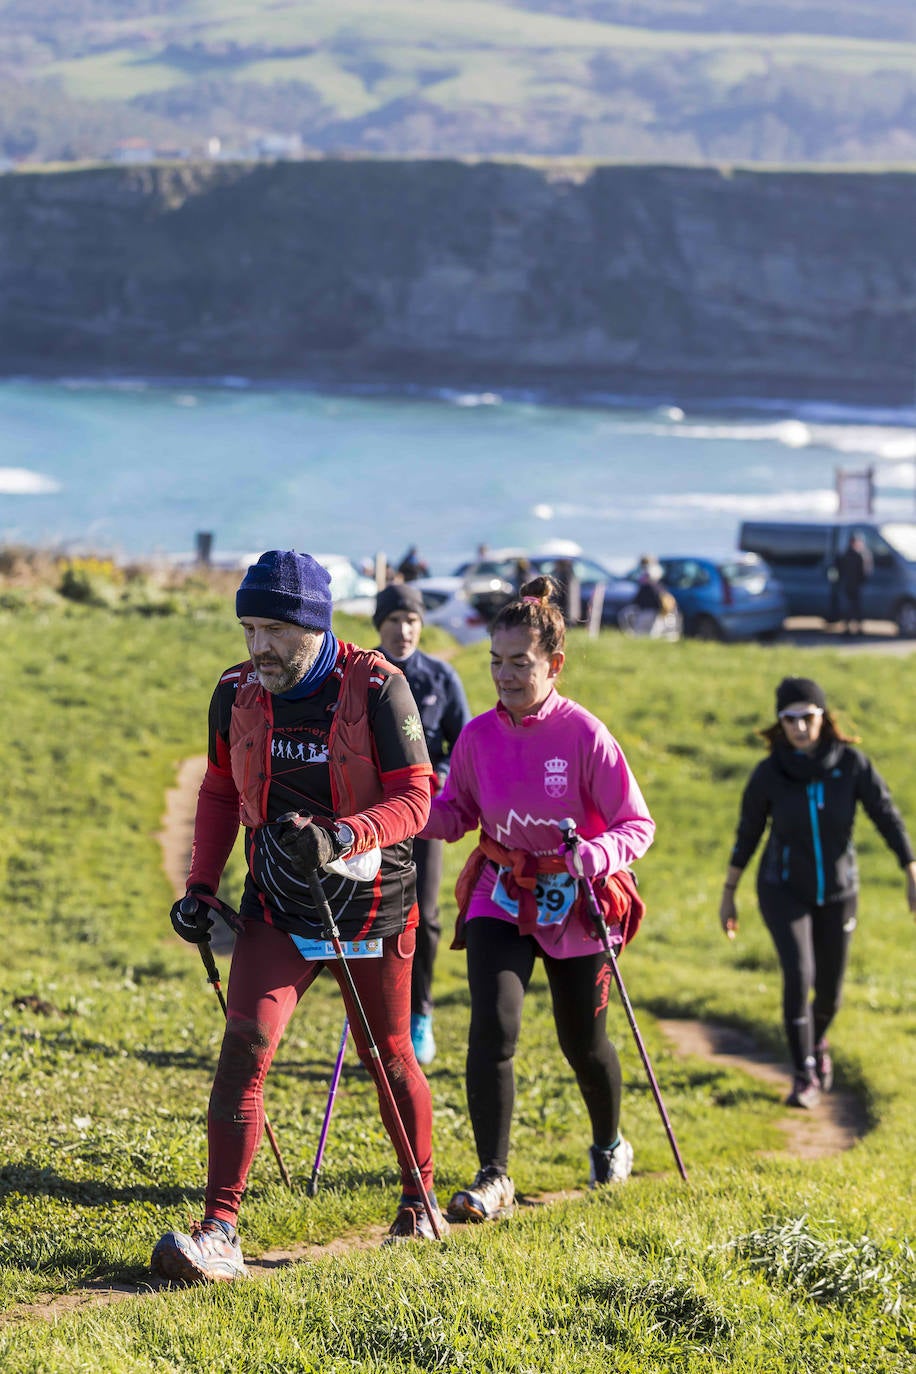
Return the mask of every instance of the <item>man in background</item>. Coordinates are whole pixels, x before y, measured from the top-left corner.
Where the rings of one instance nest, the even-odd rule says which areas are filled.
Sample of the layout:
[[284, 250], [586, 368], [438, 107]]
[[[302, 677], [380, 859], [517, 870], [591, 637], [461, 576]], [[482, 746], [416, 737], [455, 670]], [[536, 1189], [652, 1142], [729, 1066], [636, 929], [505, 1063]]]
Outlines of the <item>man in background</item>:
[[842, 617], [845, 621], [845, 634], [862, 634], [862, 590], [872, 571], [872, 559], [861, 536], [853, 534], [849, 539], [846, 549], [837, 556], [834, 565], [837, 576], [837, 586]]
[[[418, 649], [423, 623], [424, 606], [420, 590], [410, 583], [392, 583], [378, 593], [374, 617], [383, 655], [404, 673], [418, 708], [434, 774], [432, 785], [434, 793], [443, 785], [449, 769], [449, 755], [461, 729], [471, 717], [461, 680], [449, 664]], [[437, 1053], [432, 1028], [432, 974], [441, 931], [438, 903], [443, 861], [443, 841], [414, 839], [413, 854], [417, 872], [417, 897], [420, 915], [411, 986], [411, 1037], [417, 1061], [424, 1065], [431, 1063]]]

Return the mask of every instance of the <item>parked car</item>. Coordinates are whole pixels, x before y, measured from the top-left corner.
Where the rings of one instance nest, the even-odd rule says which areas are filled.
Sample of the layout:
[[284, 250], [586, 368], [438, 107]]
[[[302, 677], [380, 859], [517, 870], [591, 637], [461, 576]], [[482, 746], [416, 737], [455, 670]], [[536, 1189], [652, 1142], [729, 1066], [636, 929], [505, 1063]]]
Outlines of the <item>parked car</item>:
[[424, 622], [428, 625], [437, 625], [448, 631], [461, 644], [469, 644], [487, 638], [487, 622], [469, 600], [462, 576], [441, 576], [419, 579], [413, 584], [421, 593], [425, 609]]
[[712, 640], [731, 640], [751, 638], [773, 638], [780, 632], [787, 610], [786, 598], [779, 583], [766, 563], [754, 554], [739, 554], [723, 559], [696, 557], [661, 557], [657, 559], [662, 571], [662, 584], [675, 598], [682, 617], [685, 634]]
[[582, 617], [586, 619], [596, 587], [601, 583], [604, 587], [604, 599], [602, 609], [602, 625], [616, 627], [619, 609], [633, 599], [636, 590], [632, 581], [618, 577], [595, 560], [575, 551], [578, 546], [562, 544], [547, 550], [502, 549], [488, 554], [486, 558], [464, 565], [464, 586], [469, 600], [488, 625], [502, 607], [517, 594], [522, 582], [540, 573], [554, 577], [562, 588], [568, 566], [578, 581], [581, 598]]
[[331, 578], [330, 589], [334, 608], [355, 615], [371, 616], [375, 607], [376, 587], [375, 580], [361, 573], [349, 558], [343, 555], [318, 553], [313, 556], [329, 573]]
[[828, 620], [836, 618], [834, 562], [854, 534], [860, 536], [871, 556], [872, 570], [862, 589], [863, 618], [895, 621], [902, 636], [916, 637], [916, 524], [902, 522], [881, 524], [853, 521], [819, 522], [772, 522], [754, 521], [741, 524], [739, 546], [768, 560], [784, 588], [790, 615], [815, 616]]

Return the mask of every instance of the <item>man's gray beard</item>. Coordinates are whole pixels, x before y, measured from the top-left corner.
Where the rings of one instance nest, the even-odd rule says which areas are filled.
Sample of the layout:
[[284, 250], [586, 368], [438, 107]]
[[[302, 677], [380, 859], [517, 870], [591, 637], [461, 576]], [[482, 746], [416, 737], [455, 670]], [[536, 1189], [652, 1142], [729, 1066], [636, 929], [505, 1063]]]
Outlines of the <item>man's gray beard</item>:
[[306, 641], [292, 660], [283, 665], [284, 670], [279, 677], [273, 676], [267, 681], [259, 668], [255, 669], [259, 682], [270, 694], [281, 695], [289, 691], [299, 683], [315, 662], [322, 646], [323, 636], [319, 634], [314, 642]]

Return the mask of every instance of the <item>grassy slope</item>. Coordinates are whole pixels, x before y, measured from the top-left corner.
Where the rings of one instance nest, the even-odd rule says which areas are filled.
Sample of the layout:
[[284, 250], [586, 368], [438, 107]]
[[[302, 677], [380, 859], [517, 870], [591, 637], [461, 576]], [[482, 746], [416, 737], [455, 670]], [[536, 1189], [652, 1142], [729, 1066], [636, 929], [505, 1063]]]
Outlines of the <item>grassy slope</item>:
[[336, 0], [334, 5], [312, 1], [238, 0], [230, 6], [200, 0], [194, 5], [119, 8], [116, 23], [97, 5], [67, 23], [55, 9], [24, 19], [19, 8], [0, 18], [0, 53], [35, 86], [12, 83], [0, 99], [0, 142], [10, 136], [13, 155], [30, 152], [30, 139], [45, 157], [83, 158], [108, 154], [123, 135], [190, 143], [199, 155], [210, 133], [236, 143], [253, 130], [297, 131], [311, 147], [399, 154], [524, 153], [694, 160], [698, 157], [809, 161], [906, 158], [913, 151], [905, 133], [914, 69], [914, 34], [895, 6], [862, 30], [861, 5], [818, 20], [809, 32], [806, 5], [782, 4], [772, 15], [760, 6], [736, 13], [734, 26], [721, 8], [705, 23], [694, 6], [525, 5], [496, 0]]
[[[914, 1351], [912, 1277], [905, 1279], [902, 1239], [913, 1234], [914, 955], [899, 873], [867, 823], [859, 831], [866, 892], [836, 1044], [840, 1076], [866, 1096], [876, 1129], [845, 1158], [802, 1164], [780, 1153], [778, 1094], [732, 1071], [673, 1059], [655, 1030], [651, 1012], [730, 1018], [779, 1045], [775, 960], [745, 891], [741, 940], [728, 947], [716, 929], [715, 907], [741, 783], [758, 753], [752, 731], [766, 716], [773, 682], [788, 669], [814, 672], [853, 715], [909, 818], [916, 818], [916, 788], [902, 743], [910, 736], [909, 662], [774, 649], [643, 645], [614, 638], [574, 644], [565, 689], [606, 718], [624, 745], [659, 820], [658, 843], [639, 867], [650, 914], [624, 969], [692, 1178], [680, 1184], [621, 1013], [613, 1015], [626, 1081], [624, 1128], [637, 1144], [637, 1177], [619, 1193], [522, 1213], [510, 1226], [460, 1231], [442, 1250], [366, 1251], [292, 1268], [232, 1292], [176, 1293], [34, 1325], [0, 1327], [0, 1365], [6, 1370], [349, 1370], [353, 1369], [588, 1370], [902, 1370]], [[155, 1237], [199, 1212], [207, 1092], [220, 1032], [219, 1011], [192, 952], [170, 936], [156, 831], [178, 759], [201, 750], [207, 697], [218, 668], [239, 655], [232, 620], [219, 614], [151, 619], [82, 610], [0, 618], [0, 666], [5, 726], [0, 744], [7, 780], [0, 873], [7, 922], [0, 1003], [0, 1299], [4, 1308], [95, 1275], [139, 1279]], [[369, 1084], [350, 1059], [329, 1144], [325, 1189], [316, 1201], [278, 1187], [269, 1150], [258, 1156], [242, 1221], [248, 1252], [304, 1240], [322, 1241], [389, 1220], [397, 1193], [390, 1148], [378, 1125]], [[583, 1109], [556, 1048], [540, 977], [526, 1005], [513, 1149], [513, 1175], [523, 1191], [582, 1187], [587, 1130]], [[331, 980], [315, 988], [293, 1022], [268, 1083], [268, 1109], [295, 1177], [310, 1171], [342, 1015]], [[460, 956], [445, 952], [437, 969], [441, 1055], [432, 1068], [440, 1194], [463, 1182], [474, 1165], [460, 1074], [467, 1013]], [[787, 1283], [782, 1262], [804, 1243], [812, 1250], [823, 1302], [795, 1293]], [[457, 656], [477, 710], [490, 704], [484, 649]], [[35, 993], [60, 1009], [48, 1018], [12, 1008], [12, 998]], [[758, 1264], [722, 1247], [753, 1232]], [[908, 1306], [896, 1319], [880, 1311], [909, 1285]], [[445, 921], [453, 914], [447, 877]], [[237, 894], [237, 864], [226, 887]]]
[[[201, 51], [194, 67], [156, 55], [164, 41], [265, 47], [275, 50], [270, 58], [231, 67], [233, 78], [257, 81], [312, 81], [343, 119], [388, 102], [390, 91], [364, 82], [353, 69], [353, 58], [371, 59], [417, 85], [417, 75], [434, 60], [452, 70], [423, 91], [426, 98], [446, 105], [461, 96], [475, 97], [483, 80], [490, 100], [499, 97], [488, 81], [522, 71], [529, 94], [555, 80], [562, 86], [588, 76], [583, 65], [601, 53], [641, 61], [689, 55], [708, 55], [710, 88], [726, 87], [745, 73], [748, 60], [763, 73], [805, 62], [826, 72], [911, 71], [912, 43], [788, 32], [745, 34], [631, 27], [582, 18], [530, 12], [488, 0], [392, 0], [381, 8], [371, 0], [337, 0], [333, 8], [314, 0], [285, 8], [260, 0], [230, 7], [206, 2], [144, 25], [142, 36], [133, 30], [109, 40], [106, 50], [67, 57], [36, 68], [37, 75], [61, 80], [70, 94], [89, 99], [121, 99], [226, 71], [222, 61]], [[282, 56], [285, 48], [299, 48], [305, 41], [317, 45], [314, 54]], [[564, 67], [563, 56], [573, 59], [573, 66]]]

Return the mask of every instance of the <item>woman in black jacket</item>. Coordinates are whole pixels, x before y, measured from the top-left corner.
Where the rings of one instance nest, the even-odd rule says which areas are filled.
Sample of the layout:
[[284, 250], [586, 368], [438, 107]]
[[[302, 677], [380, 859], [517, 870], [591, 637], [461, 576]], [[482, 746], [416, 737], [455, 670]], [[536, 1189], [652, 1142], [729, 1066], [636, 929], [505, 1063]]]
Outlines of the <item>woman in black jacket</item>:
[[762, 734], [770, 746], [769, 756], [756, 766], [744, 790], [738, 827], [720, 905], [720, 922], [727, 937], [735, 938], [738, 920], [734, 891], [770, 820], [770, 829], [758, 871], [757, 893], [761, 913], [775, 944], [783, 975], [783, 1015], [795, 1073], [788, 1104], [810, 1109], [832, 1085], [833, 1071], [825, 1034], [839, 1006], [850, 941], [856, 925], [858, 871], [852, 837], [857, 803], [862, 806], [905, 870], [908, 907], [916, 914], [916, 861], [907, 831], [886, 785], [867, 757], [836, 727], [821, 686], [808, 678], [785, 678], [776, 691], [777, 721]]

